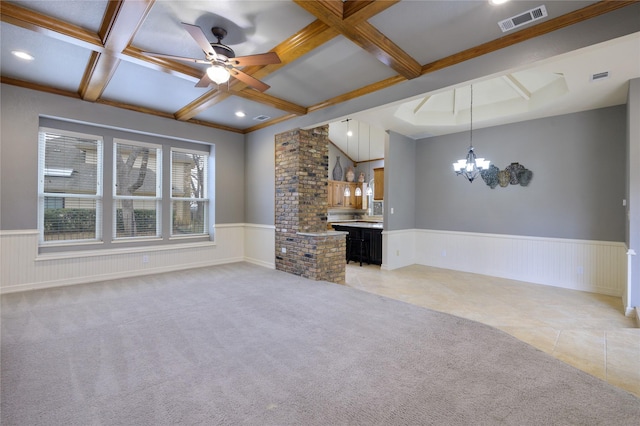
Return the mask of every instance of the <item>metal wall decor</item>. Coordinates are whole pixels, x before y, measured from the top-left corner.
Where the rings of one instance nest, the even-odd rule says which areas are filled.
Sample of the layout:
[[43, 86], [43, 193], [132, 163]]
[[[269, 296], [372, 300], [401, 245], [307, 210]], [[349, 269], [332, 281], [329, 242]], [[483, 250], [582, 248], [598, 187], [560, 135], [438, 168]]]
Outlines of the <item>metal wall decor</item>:
[[494, 165], [490, 165], [489, 169], [481, 170], [480, 174], [484, 182], [492, 189], [499, 185], [501, 187], [505, 187], [512, 185], [528, 186], [533, 176], [533, 172], [529, 170], [519, 163], [513, 162], [502, 170]]

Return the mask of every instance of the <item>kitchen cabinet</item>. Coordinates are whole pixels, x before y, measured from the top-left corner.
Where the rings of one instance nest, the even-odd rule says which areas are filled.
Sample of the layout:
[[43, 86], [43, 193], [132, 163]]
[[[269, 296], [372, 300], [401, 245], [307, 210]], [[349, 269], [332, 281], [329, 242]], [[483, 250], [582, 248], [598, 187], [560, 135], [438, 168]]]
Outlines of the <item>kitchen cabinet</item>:
[[373, 168], [374, 176], [374, 190], [373, 199], [377, 201], [384, 199], [384, 168]]
[[[355, 191], [358, 186], [362, 191], [362, 184], [355, 182], [336, 181], [328, 180], [328, 208], [342, 207], [354, 209], [362, 209], [362, 196], [356, 198]], [[344, 196], [345, 187], [349, 187], [351, 194], [348, 198]]]
[[338, 181], [329, 181], [328, 200], [328, 207], [345, 207], [345, 203], [344, 190], [346, 182]]

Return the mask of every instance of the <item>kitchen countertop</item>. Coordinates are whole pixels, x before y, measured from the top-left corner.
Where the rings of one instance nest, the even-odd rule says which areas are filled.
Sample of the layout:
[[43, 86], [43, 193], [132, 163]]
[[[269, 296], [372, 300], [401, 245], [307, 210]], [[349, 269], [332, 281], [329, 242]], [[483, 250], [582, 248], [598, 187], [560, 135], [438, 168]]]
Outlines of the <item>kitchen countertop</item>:
[[331, 223], [338, 226], [353, 227], [363, 228], [376, 229], [383, 229], [383, 222], [372, 222], [358, 221], [354, 220], [350, 221], [333, 222]]
[[333, 220], [328, 220], [328, 222], [333, 223], [344, 223], [342, 222], [351, 223], [355, 222], [368, 223], [383, 223], [383, 220], [377, 219], [337, 219]]

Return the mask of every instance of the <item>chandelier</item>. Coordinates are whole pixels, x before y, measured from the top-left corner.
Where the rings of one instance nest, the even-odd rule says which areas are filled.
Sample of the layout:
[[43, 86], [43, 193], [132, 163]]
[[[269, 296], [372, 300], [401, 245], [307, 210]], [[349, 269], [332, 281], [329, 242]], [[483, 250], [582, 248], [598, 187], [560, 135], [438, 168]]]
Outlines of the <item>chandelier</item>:
[[477, 158], [474, 149], [472, 141], [473, 123], [473, 87], [471, 84], [470, 88], [471, 92], [470, 111], [470, 145], [467, 153], [466, 158], [458, 160], [456, 163], [453, 163], [454, 170], [457, 175], [462, 175], [467, 178], [470, 183], [477, 177], [481, 170], [489, 169], [490, 161], [483, 158]]

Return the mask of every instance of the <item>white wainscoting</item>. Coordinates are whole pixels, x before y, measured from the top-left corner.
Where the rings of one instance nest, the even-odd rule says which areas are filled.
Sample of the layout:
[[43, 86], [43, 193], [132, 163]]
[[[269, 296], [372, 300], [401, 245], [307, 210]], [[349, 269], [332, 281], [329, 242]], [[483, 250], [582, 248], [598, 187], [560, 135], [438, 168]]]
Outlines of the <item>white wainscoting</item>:
[[245, 249], [245, 261], [272, 269], [275, 269], [275, 226], [271, 225], [245, 224], [245, 241], [244, 245]]
[[389, 231], [383, 231], [383, 262], [381, 266], [382, 269], [391, 270], [411, 265], [416, 263], [415, 258], [416, 232], [413, 228], [409, 230]]
[[[627, 282], [627, 257], [625, 243], [530, 237], [412, 229], [383, 232], [383, 269], [394, 269], [414, 264], [432, 266], [621, 297], [625, 294]], [[245, 261], [275, 269], [275, 227], [270, 225], [248, 224], [224, 224], [216, 226], [216, 241], [159, 246], [105, 250], [81, 251], [38, 255], [38, 234], [36, 230], [0, 231], [0, 293], [91, 282], [241, 261]]]
[[244, 224], [222, 224], [215, 227], [215, 242], [180, 243], [182, 244], [117, 249], [38, 254], [38, 232], [34, 230], [0, 231], [0, 293], [6, 293], [32, 289], [77, 284], [198, 267], [245, 261], [245, 251]]
[[414, 229], [409, 231], [391, 231], [385, 233], [385, 265], [387, 269], [394, 269], [411, 263], [482, 274], [528, 282], [622, 297], [626, 290], [627, 260], [625, 243], [610, 242], [471, 233]]

